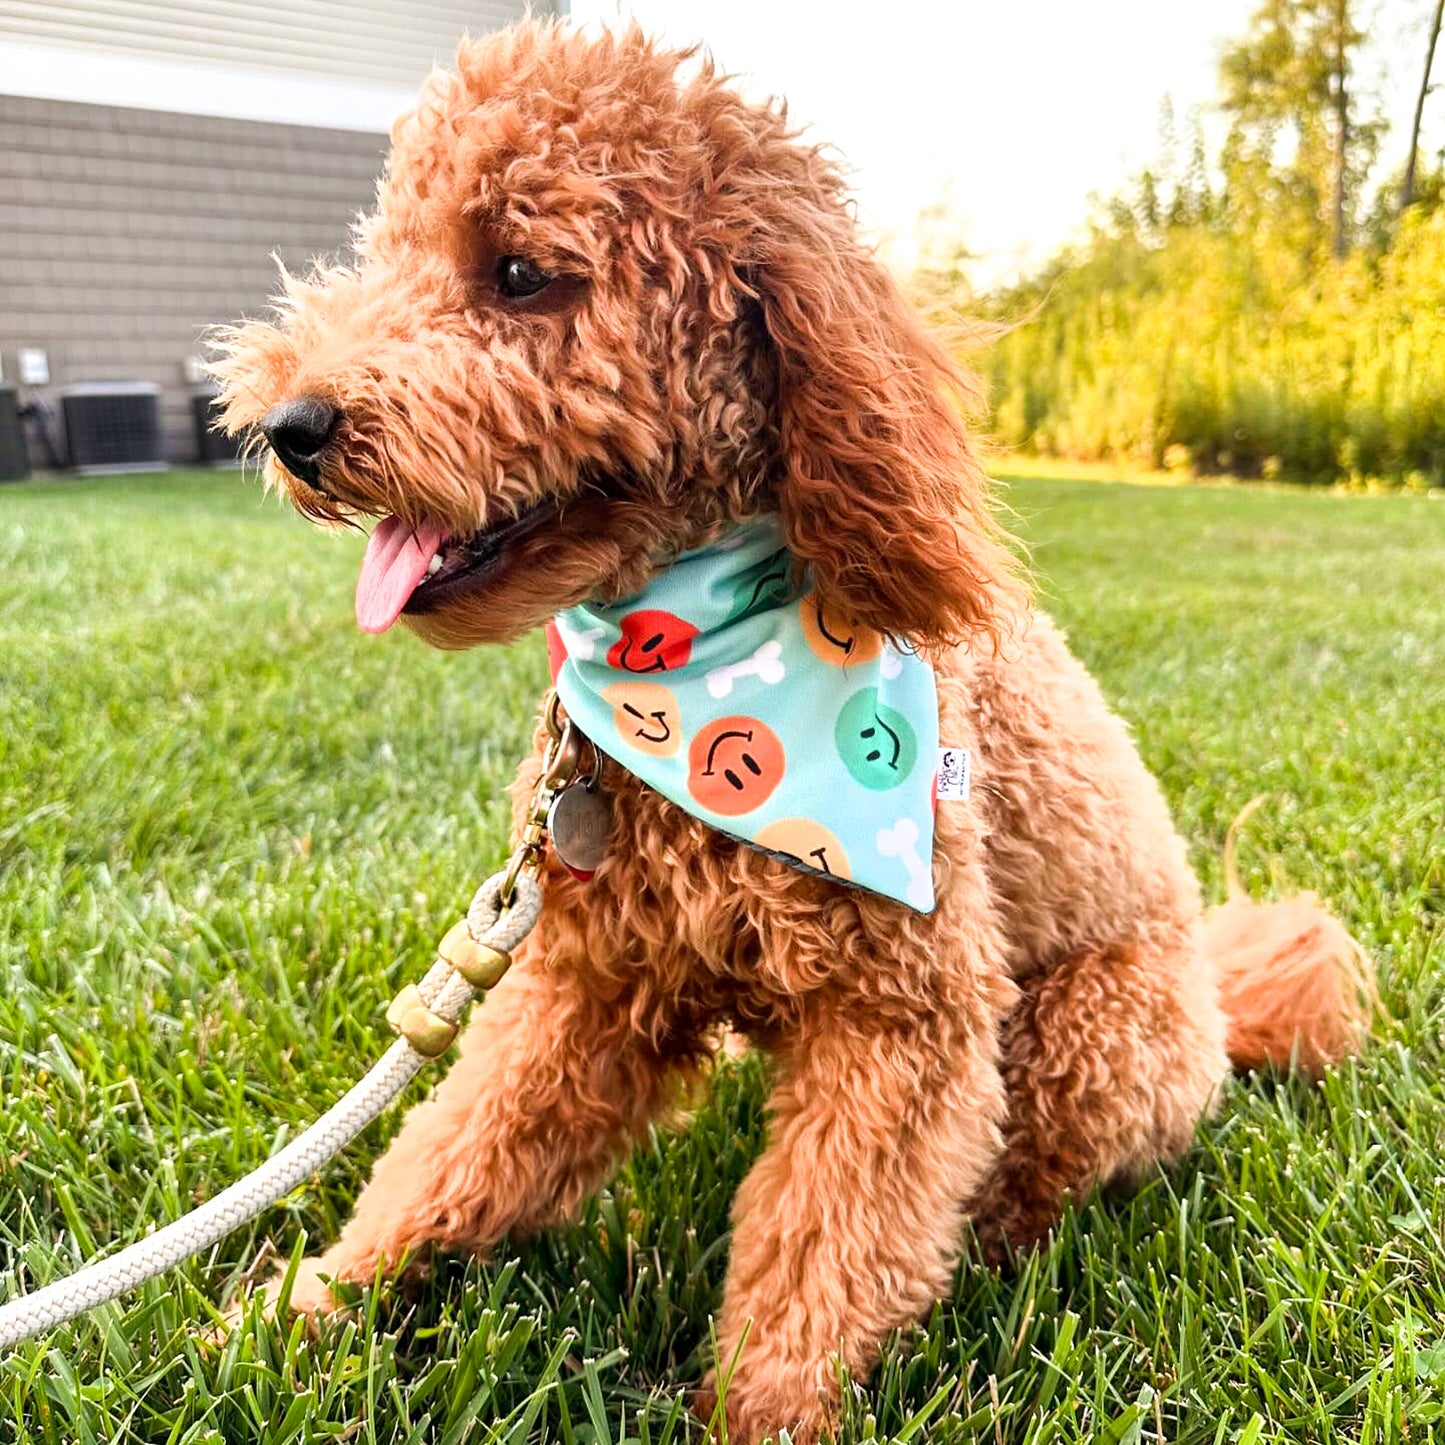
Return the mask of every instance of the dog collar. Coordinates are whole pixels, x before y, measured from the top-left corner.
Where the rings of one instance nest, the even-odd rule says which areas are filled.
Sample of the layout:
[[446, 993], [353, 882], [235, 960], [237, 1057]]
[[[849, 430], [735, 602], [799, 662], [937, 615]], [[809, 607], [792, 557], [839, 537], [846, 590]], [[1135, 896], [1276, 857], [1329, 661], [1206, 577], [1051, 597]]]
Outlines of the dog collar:
[[932, 874], [934, 773], [939, 727], [936, 683], [931, 665], [906, 648], [833, 615], [821, 602], [805, 569], [788, 553], [775, 517], [740, 525], [712, 545], [680, 556], [637, 595], [617, 604], [585, 603], [558, 614], [548, 633], [557, 690], [568, 714], [597, 747], [680, 808], [718, 830], [780, 858], [793, 866], [891, 897], [925, 913], [934, 909]]

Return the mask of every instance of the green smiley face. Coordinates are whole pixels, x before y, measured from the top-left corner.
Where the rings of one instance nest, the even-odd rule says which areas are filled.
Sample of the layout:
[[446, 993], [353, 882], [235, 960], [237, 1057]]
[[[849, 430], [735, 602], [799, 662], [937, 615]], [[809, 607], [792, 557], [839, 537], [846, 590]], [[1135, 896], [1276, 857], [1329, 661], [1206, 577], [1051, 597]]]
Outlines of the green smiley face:
[[840, 710], [835, 727], [835, 746], [849, 772], [862, 786], [875, 791], [884, 791], [901, 785], [912, 772], [917, 761], [917, 740], [914, 730], [906, 718], [896, 710], [879, 702], [878, 689], [869, 687], [854, 693]]

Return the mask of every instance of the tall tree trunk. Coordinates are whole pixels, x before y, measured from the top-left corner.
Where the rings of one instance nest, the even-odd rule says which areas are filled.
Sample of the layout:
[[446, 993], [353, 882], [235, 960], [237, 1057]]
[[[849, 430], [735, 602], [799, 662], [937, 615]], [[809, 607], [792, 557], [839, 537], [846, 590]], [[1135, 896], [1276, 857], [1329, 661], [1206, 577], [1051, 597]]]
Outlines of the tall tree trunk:
[[1399, 212], [1401, 216], [1414, 200], [1416, 165], [1423, 111], [1430, 88], [1430, 79], [1435, 52], [1445, 15], [1445, 0], [1437, 0], [1427, 45], [1423, 73], [1414, 113], [1404, 176], [1400, 193]]
[[1336, 258], [1344, 258], [1348, 248], [1346, 229], [1346, 198], [1349, 133], [1349, 96], [1347, 80], [1347, 45], [1349, 18], [1349, 0], [1337, 0], [1335, 18], [1334, 95], [1336, 123], [1332, 212], [1333, 251]]

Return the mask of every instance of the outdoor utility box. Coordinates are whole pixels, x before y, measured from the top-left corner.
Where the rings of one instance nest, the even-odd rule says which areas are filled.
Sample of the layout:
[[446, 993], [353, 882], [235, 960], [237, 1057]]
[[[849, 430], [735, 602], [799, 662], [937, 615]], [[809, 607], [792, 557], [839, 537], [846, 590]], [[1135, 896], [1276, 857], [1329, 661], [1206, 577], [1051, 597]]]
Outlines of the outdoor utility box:
[[191, 399], [197, 455], [202, 463], [209, 466], [235, 466], [240, 464], [240, 454], [243, 438], [228, 436], [217, 428], [219, 418], [215, 406], [217, 392], [214, 387], [199, 388], [192, 393]]
[[60, 392], [70, 465], [80, 472], [99, 472], [162, 469], [166, 464], [162, 447], [159, 417], [159, 387], [150, 382], [109, 382], [71, 385]]
[[29, 463], [19, 411], [17, 391], [13, 386], [0, 384], [0, 482], [18, 480], [29, 475]]

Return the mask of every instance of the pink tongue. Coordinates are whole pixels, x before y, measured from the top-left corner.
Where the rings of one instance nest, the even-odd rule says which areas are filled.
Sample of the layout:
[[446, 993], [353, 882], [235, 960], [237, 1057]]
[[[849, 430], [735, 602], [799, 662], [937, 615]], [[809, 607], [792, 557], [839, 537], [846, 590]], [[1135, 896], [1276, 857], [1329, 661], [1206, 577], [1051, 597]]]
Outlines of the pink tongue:
[[426, 575], [429, 564], [446, 538], [443, 529], [433, 526], [414, 532], [396, 516], [387, 516], [378, 523], [370, 537], [357, 583], [355, 606], [357, 622], [362, 630], [376, 634], [384, 632], [394, 624], [416, 587]]

